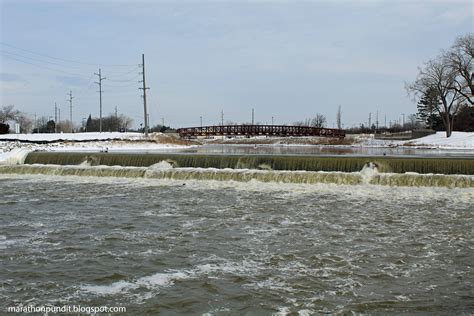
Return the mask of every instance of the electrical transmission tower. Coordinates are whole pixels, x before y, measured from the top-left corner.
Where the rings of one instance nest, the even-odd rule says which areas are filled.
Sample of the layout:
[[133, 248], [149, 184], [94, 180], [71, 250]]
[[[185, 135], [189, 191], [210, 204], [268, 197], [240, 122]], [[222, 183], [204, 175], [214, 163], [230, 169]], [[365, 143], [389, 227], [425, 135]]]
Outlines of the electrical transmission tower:
[[148, 118], [147, 109], [146, 94], [146, 90], [151, 88], [147, 87], [146, 88], [145, 75], [145, 61], [144, 54], [142, 54], [142, 65], [141, 63], [142, 69], [142, 79], [143, 87], [142, 87], [138, 89], [143, 90], [144, 113], [144, 130], [145, 136], [148, 136]]
[[94, 74], [98, 76], [99, 80], [99, 82], [94, 82], [99, 85], [99, 91], [100, 105], [100, 109], [99, 126], [99, 130], [100, 134], [102, 131], [102, 91], [102, 80], [104, 80], [107, 78], [103, 78], [101, 75], [101, 70], [99, 67], [99, 72]]

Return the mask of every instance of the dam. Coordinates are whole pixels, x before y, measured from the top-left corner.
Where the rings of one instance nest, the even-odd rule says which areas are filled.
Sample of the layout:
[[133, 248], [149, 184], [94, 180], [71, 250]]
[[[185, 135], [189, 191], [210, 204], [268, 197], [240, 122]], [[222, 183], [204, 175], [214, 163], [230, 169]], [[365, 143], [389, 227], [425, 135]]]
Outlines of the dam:
[[246, 182], [251, 181], [310, 184], [319, 183], [350, 184], [368, 184], [398, 186], [425, 186], [462, 187], [474, 187], [474, 159], [462, 158], [383, 156], [329, 156], [283, 155], [195, 154], [171, 153], [138, 153], [31, 152], [26, 157], [22, 165], [0, 166], [0, 173], [9, 174], [40, 174], [47, 175], [146, 178], [181, 180], [213, 180]]
[[213, 155], [191, 154], [174, 154], [170, 153], [162, 154], [109, 153], [83, 153], [49, 152], [32, 152], [25, 158], [25, 164], [39, 164], [78, 165], [87, 161], [90, 165], [126, 166], [147, 167], [162, 161], [168, 161], [175, 167], [185, 168], [252, 169], [323, 171], [353, 172], [360, 171], [368, 163], [374, 163], [380, 172], [404, 173], [408, 172], [442, 174], [457, 174], [474, 175], [474, 159], [456, 158], [415, 158], [393, 157], [377, 157], [313, 156], [269, 155]]

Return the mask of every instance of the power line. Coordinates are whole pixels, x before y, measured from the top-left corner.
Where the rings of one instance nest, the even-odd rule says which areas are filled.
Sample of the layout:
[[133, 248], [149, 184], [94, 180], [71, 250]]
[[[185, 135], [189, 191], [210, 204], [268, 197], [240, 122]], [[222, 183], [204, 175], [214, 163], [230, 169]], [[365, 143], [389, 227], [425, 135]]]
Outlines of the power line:
[[61, 60], [61, 61], [80, 64], [84, 65], [99, 66], [122, 67], [126, 67], [135, 66], [133, 65], [127, 64], [129, 65], [119, 64], [101, 64], [84, 62], [80, 61], [61, 58], [39, 53], [29, 50], [22, 48], [3, 42], [0, 41], [0, 44], [9, 47], [26, 52], [40, 56], [57, 60]]
[[[105, 87], [110, 88], [123, 88], [127, 87], [136, 86], [137, 81], [132, 81], [132, 83], [124, 85], [112, 85], [104, 84]], [[137, 82], [142, 82], [140, 81], [139, 81]]]
[[142, 67], [136, 67], [131, 70], [126, 72], [121, 72], [107, 71], [111, 73], [116, 73], [118, 74], [111, 77], [109, 76], [109, 80], [115, 81], [115, 79], [114, 80], [110, 79], [110, 78], [117, 78], [122, 77], [129, 74], [136, 72], [137, 70], [141, 68]]
[[7, 58], [15, 60], [19, 62], [35, 66], [40, 68], [49, 70], [63, 73], [79, 77], [87, 78], [87, 76], [82, 74], [72, 73], [70, 72], [52, 68], [36, 64], [29, 62], [13, 57], [6, 55], [3, 52], [2, 55]]
[[31, 57], [24, 55], [8, 51], [1, 49], [3, 50], [0, 50], [1, 53], [4, 54], [15, 56], [15, 57], [20, 58], [31, 60], [38, 62], [45, 63], [58, 66], [65, 67], [76, 68], [81, 66], [76, 66], [66, 65], [54, 62], [44, 60], [36, 58]]
[[[136, 80], [140, 77], [140, 74], [136, 75], [135, 77], [127, 79], [115, 80], [117, 79], [110, 79], [109, 77], [109, 81], [114, 82], [122, 83], [131, 82], [135, 82], [136, 84]], [[136, 71], [135, 69], [134, 71]]]

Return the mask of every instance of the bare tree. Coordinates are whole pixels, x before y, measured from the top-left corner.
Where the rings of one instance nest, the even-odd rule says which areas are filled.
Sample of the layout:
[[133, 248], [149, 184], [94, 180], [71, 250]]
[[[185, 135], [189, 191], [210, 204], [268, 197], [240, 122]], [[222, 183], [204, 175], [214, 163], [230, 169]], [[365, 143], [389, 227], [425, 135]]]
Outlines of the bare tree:
[[11, 120], [16, 121], [20, 126], [20, 132], [22, 133], [26, 133], [30, 131], [32, 127], [32, 121], [27, 114], [18, 110], [14, 109], [14, 105], [10, 105], [6, 106], [3, 106], [0, 110], [0, 122], [3, 122]]
[[418, 119], [417, 115], [415, 114], [410, 114], [407, 116], [407, 120], [403, 126], [403, 129], [407, 130], [411, 130], [416, 129], [422, 127], [422, 125]]
[[342, 114], [341, 107], [339, 104], [338, 110], [336, 115], [337, 127], [338, 129], [342, 129], [342, 125], [341, 120]]
[[463, 97], [465, 101], [474, 106], [474, 82], [473, 84], [474, 74], [473, 64], [474, 56], [474, 34], [468, 34], [465, 36], [457, 38], [453, 46], [448, 51], [443, 54], [443, 58], [446, 64], [450, 67], [454, 74], [454, 79], [450, 88], [454, 90]]
[[22, 133], [26, 133], [31, 132], [33, 126], [33, 122], [31, 118], [27, 115], [24, 113], [20, 112], [15, 118], [18, 123], [19, 123], [20, 127], [20, 132]]
[[311, 124], [311, 119], [306, 119], [302, 121], [297, 121], [292, 124], [295, 126], [310, 126]]
[[10, 120], [16, 120], [16, 118], [20, 113], [20, 111], [14, 109], [14, 105], [10, 105], [6, 106], [3, 106], [0, 110], [0, 122], [4, 122]]
[[438, 113], [442, 120], [446, 132], [446, 136], [450, 137], [452, 132], [456, 115], [460, 108], [466, 104], [474, 105], [474, 87], [473, 83], [474, 75], [473, 65], [474, 55], [474, 34], [468, 34], [458, 38], [450, 49], [435, 59], [429, 61], [423, 68], [419, 69], [419, 73], [415, 82], [406, 85], [407, 91], [416, 98], [424, 98], [429, 91], [430, 98], [440, 101], [434, 103], [434, 110]]
[[313, 127], [320, 128], [324, 128], [326, 124], [326, 120], [325, 116], [319, 113], [317, 113], [315, 117], [311, 120], [311, 126]]
[[73, 129], [73, 126], [69, 120], [62, 120], [56, 124], [56, 130], [57, 132], [68, 133]]
[[436, 92], [441, 104], [437, 105], [435, 109], [441, 117], [445, 128], [447, 137], [451, 136], [455, 116], [461, 104], [463, 97], [458, 91], [452, 88], [455, 83], [456, 75], [450, 66], [446, 64], [444, 58], [440, 57], [427, 63], [426, 63], [424, 67], [419, 69], [419, 73], [415, 82], [405, 85], [408, 92], [416, 97], [421, 97], [430, 89]]

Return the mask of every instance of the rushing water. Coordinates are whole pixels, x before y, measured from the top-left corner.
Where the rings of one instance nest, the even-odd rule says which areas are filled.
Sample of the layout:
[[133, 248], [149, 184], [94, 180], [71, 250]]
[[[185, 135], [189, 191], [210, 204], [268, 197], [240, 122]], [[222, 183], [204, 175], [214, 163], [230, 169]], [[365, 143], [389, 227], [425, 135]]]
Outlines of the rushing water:
[[176, 167], [209, 168], [255, 169], [278, 170], [332, 171], [349, 172], [358, 172], [369, 163], [375, 164], [380, 172], [392, 172], [399, 173], [412, 172], [428, 174], [455, 174], [474, 175], [474, 159], [460, 158], [432, 158], [382, 157], [312, 156], [264, 155], [208, 155], [148, 153], [111, 153], [31, 152], [26, 157], [25, 164], [45, 164], [78, 165], [86, 163], [90, 165], [127, 166], [142, 166], [147, 167], [163, 161], [169, 161]]
[[128, 314], [211, 314], [226, 315], [292, 313], [303, 315], [315, 313], [409, 313], [468, 314], [474, 311], [472, 286], [474, 189], [404, 188], [367, 185], [344, 185], [322, 184], [304, 185], [249, 182], [185, 181], [87, 177], [63, 177], [23, 175], [0, 175], [2, 186], [0, 193], [0, 315], [9, 306], [18, 304], [55, 305], [71, 304], [91, 306], [126, 306]]

